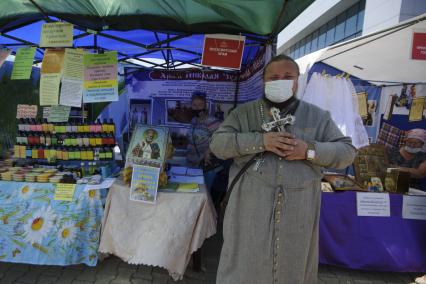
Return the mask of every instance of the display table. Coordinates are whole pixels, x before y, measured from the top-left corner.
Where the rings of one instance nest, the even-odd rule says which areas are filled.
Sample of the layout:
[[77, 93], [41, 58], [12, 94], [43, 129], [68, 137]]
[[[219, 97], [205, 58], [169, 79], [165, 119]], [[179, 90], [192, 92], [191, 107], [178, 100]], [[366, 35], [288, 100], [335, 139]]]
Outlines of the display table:
[[182, 278], [192, 253], [201, 247], [204, 240], [216, 233], [216, 212], [204, 185], [200, 185], [200, 192], [192, 193], [158, 192], [156, 204], [148, 204], [129, 200], [129, 187], [121, 180], [117, 180], [109, 190], [102, 227], [102, 235], [99, 250], [100, 252], [114, 254], [130, 264], [142, 264], [162, 267], [167, 269], [172, 277], [177, 280]]
[[[398, 194], [390, 194], [390, 205], [391, 217], [357, 217], [357, 211], [356, 192], [338, 192], [334, 193], [322, 193], [322, 201], [320, 223], [320, 263], [341, 266], [356, 269], [402, 272], [426, 272], [426, 220], [402, 219], [402, 202], [403, 196]], [[420, 196], [417, 198], [426, 198]]]
[[6, 262], [52, 265], [69, 265], [83, 263], [94, 267], [97, 263], [97, 254], [101, 222], [103, 211], [99, 190], [86, 191], [84, 185], [77, 186], [74, 195], [73, 201], [69, 202], [53, 200], [56, 185], [48, 183], [35, 183], [0, 181], [0, 260]]

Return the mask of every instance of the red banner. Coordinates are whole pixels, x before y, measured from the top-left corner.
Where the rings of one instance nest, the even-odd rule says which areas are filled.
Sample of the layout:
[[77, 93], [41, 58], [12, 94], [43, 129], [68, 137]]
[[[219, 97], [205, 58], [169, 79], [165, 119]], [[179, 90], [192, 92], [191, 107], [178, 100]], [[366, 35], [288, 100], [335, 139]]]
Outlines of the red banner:
[[426, 33], [418, 32], [414, 32], [413, 35], [412, 54], [412, 59], [419, 60], [426, 60]]
[[233, 69], [240, 69], [244, 47], [245, 41], [245, 36], [219, 35], [205, 35], [204, 41], [204, 45], [202, 57], [202, 65], [206, 66], [226, 68]]

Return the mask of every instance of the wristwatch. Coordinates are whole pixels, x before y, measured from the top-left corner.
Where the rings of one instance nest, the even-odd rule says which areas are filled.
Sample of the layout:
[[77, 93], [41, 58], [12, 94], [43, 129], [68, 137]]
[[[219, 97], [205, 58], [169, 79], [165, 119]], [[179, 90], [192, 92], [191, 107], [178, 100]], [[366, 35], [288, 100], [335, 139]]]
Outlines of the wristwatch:
[[315, 148], [315, 144], [310, 142], [307, 142], [307, 145], [306, 158], [309, 162], [310, 161], [314, 160], [316, 155]]

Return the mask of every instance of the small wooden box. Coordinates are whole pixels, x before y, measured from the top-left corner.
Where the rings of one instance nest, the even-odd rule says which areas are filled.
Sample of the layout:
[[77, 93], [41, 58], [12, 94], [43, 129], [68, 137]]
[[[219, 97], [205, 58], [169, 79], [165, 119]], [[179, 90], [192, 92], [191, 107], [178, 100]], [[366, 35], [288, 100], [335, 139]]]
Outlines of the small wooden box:
[[364, 187], [370, 182], [372, 177], [379, 177], [383, 183], [384, 179], [385, 181], [386, 171], [389, 165], [388, 158], [384, 145], [378, 144], [370, 144], [369, 146], [359, 149], [354, 161], [355, 174], [355, 178], [358, 183]]
[[409, 189], [409, 185], [410, 175], [409, 173], [400, 171], [397, 169], [388, 169], [385, 180], [385, 190], [389, 192], [395, 193], [399, 193], [403, 194], [407, 193]]

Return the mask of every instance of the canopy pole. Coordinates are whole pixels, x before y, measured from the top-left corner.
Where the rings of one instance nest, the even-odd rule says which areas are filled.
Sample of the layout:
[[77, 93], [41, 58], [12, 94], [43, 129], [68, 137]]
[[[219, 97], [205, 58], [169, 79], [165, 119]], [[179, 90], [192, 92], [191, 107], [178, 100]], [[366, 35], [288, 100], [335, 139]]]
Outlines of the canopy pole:
[[[154, 32], [155, 37], [158, 43], [159, 42], [160, 42], [158, 35], [158, 33], [156, 32]], [[166, 54], [165, 56], [164, 50], [161, 50], [161, 52], [165, 61], [167, 61]], [[158, 46], [161, 47], [161, 44]]]

